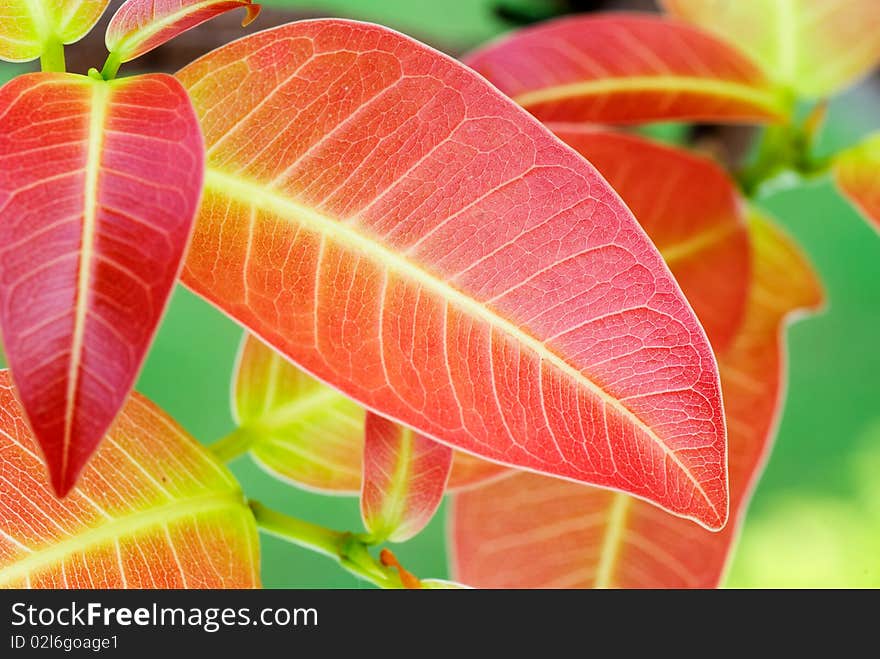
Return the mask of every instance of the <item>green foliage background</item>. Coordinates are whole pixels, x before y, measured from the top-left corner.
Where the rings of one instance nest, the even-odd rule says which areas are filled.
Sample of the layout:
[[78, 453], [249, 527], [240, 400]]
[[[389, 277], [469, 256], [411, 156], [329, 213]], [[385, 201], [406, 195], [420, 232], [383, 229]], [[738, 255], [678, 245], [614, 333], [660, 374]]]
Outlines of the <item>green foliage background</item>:
[[[773, 457], [756, 493], [727, 585], [741, 587], [808, 586], [849, 586], [880, 587], [880, 411], [880, 347], [877, 342], [880, 310], [880, 239], [835, 192], [828, 182], [796, 187], [758, 200], [795, 236], [811, 258], [827, 287], [830, 308], [823, 314], [800, 322], [790, 329], [790, 375], [788, 396]], [[242, 331], [236, 324], [184, 289], [178, 289], [137, 386], [205, 444], [233, 430], [229, 409], [229, 380]], [[266, 5], [381, 22], [455, 53], [500, 33], [506, 26], [491, 10], [492, 0], [261, 0]], [[360, 529], [358, 506], [355, 499], [324, 497], [294, 489], [265, 475], [246, 457], [231, 465], [249, 496], [284, 511], [337, 529]], [[266, 587], [366, 587], [326, 558], [263, 536], [263, 577]], [[869, 130], [880, 128], [880, 98], [862, 86], [833, 101], [821, 148], [830, 151], [852, 143]], [[447, 577], [443, 514], [439, 515], [422, 535], [398, 548], [403, 564], [420, 576]], [[510, 0], [507, 4], [538, 13], [552, 7], [552, 0]], [[0, 67], [0, 79], [10, 76], [14, 69]]]

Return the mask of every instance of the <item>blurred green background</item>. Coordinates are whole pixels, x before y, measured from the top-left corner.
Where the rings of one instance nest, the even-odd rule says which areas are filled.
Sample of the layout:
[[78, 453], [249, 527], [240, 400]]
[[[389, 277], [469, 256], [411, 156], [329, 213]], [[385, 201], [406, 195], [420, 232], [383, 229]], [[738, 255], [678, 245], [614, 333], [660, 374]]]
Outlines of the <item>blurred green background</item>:
[[[789, 330], [790, 377], [786, 405], [772, 459], [756, 493], [727, 582], [735, 587], [880, 587], [880, 349], [877, 344], [880, 309], [880, 239], [834, 191], [828, 181], [775, 193], [758, 201], [794, 235], [812, 259], [828, 290], [829, 308], [824, 314], [799, 322]], [[242, 329], [186, 290], [178, 289], [139, 382], [138, 390], [152, 398], [201, 441], [208, 444], [233, 430], [229, 409], [229, 381]], [[512, 27], [502, 16], [537, 16], [555, 9], [552, 0], [508, 0], [506, 13], [495, 11], [500, 2], [484, 0], [260, 0], [269, 7], [303, 10], [312, 15], [336, 15], [381, 22], [456, 54]], [[249, 497], [284, 511], [333, 528], [359, 530], [360, 520], [356, 499], [317, 496], [289, 487], [264, 474], [246, 457], [231, 465]], [[367, 587], [326, 558], [266, 536], [262, 537], [264, 585], [268, 587]], [[880, 94], [876, 85], [856, 88], [833, 102], [821, 147], [829, 152], [854, 142], [870, 130], [880, 128]], [[421, 577], [447, 577], [443, 511], [422, 535], [398, 548], [402, 563]], [[7, 77], [12, 67], [3, 66], [0, 76]]]

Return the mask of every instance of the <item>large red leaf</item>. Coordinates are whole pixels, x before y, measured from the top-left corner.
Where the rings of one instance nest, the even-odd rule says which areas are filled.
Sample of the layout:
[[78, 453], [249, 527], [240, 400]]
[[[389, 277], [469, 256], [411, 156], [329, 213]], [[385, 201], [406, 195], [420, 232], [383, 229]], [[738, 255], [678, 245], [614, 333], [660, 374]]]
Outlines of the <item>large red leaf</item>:
[[365, 426], [364, 461], [364, 473], [361, 497], [361, 511], [365, 526], [375, 541], [403, 542], [417, 535], [429, 522], [441, 503], [452, 468], [453, 451], [448, 447], [421, 436], [411, 430], [372, 413], [368, 413]]
[[703, 0], [660, 0], [664, 7], [671, 13], [715, 33], [743, 50], [761, 64], [770, 76], [804, 96], [819, 97], [832, 95], [866, 74], [880, 62], [880, 3], [876, 0], [761, 0], [714, 2]]
[[[247, 334], [243, 339], [233, 383], [233, 414], [239, 426], [233, 442], [243, 442], [253, 459], [273, 476], [304, 488], [339, 494], [358, 494], [362, 488], [363, 461], [366, 413], [363, 408], [336, 390], [312, 378], [254, 336]], [[507, 468], [456, 450], [447, 487], [454, 490], [473, 486], [498, 477], [507, 472]]]
[[8, 370], [0, 372], [0, 550], [0, 588], [250, 588], [259, 586], [259, 548], [256, 525], [235, 478], [160, 410], [138, 394], [132, 396], [77, 485], [66, 499], [56, 499], [45, 478], [38, 448], [14, 394]]
[[745, 512], [750, 493], [768, 455], [785, 390], [784, 327], [793, 310], [817, 308], [821, 301], [821, 289], [811, 268], [790, 239], [765, 220], [756, 217], [750, 222], [754, 259], [754, 277], [744, 322], [732, 344], [719, 356], [730, 441], [731, 522], [720, 533], [710, 533], [627, 496], [530, 474], [519, 474], [454, 498], [450, 535], [454, 578], [476, 587], [710, 587], [718, 585]]
[[557, 130], [557, 135], [587, 158], [622, 197], [663, 255], [707, 332], [716, 353], [726, 348], [741, 323], [749, 285], [749, 244], [744, 209], [735, 184], [723, 169], [707, 158], [680, 149], [657, 144], [636, 136], [571, 127]]
[[110, 54], [120, 62], [126, 62], [141, 56], [184, 32], [226, 12], [245, 7], [247, 11], [242, 25], [246, 26], [258, 17], [261, 7], [250, 0], [127, 0], [114, 15], [107, 29], [105, 41]]
[[723, 527], [727, 514], [725, 431], [716, 366], [706, 336], [658, 253], [626, 207], [592, 167], [464, 65], [383, 27], [325, 19], [294, 24], [247, 37], [202, 58], [178, 74], [194, 99], [209, 148], [205, 198], [183, 281], [320, 379], [362, 404], [429, 437], [501, 463], [630, 492], [713, 528]]
[[843, 152], [836, 160], [833, 167], [835, 181], [840, 189], [872, 224], [875, 229], [880, 230], [880, 132], [867, 138], [860, 144]]
[[175, 281], [190, 236], [202, 183], [204, 150], [199, 127], [185, 91], [171, 75], [149, 75], [108, 83], [70, 74], [31, 74], [14, 79], [0, 90], [0, 318], [7, 355], [22, 402], [48, 464], [56, 493], [65, 495], [122, 406], [136, 378]]
[[783, 99], [757, 67], [736, 50], [711, 35], [678, 22], [646, 14], [609, 14], [600, 16], [578, 16], [559, 19], [519, 30], [465, 57], [465, 62], [543, 121], [569, 123], [623, 123], [683, 119], [729, 122], [778, 120], [785, 114]]

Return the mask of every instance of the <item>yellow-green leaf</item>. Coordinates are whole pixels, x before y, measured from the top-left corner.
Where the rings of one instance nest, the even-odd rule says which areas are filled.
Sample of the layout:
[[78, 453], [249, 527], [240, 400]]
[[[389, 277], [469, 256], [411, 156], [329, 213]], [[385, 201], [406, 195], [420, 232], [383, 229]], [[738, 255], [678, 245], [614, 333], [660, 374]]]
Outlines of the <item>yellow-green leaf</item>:
[[871, 0], [661, 0], [668, 12], [711, 31], [739, 47], [761, 65], [770, 76], [804, 97], [822, 97], [831, 95], [864, 76], [880, 62], [880, 1]]
[[23, 62], [37, 59], [53, 44], [69, 44], [78, 41], [91, 30], [109, 3], [109, 0], [3, 0], [0, 4], [0, 59], [15, 62]]

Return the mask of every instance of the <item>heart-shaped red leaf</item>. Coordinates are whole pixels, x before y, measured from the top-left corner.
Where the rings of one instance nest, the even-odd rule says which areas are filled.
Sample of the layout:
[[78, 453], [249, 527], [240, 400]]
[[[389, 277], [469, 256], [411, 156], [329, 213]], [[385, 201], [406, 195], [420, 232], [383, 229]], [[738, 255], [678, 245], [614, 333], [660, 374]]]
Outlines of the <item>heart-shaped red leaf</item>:
[[70, 488], [122, 406], [136, 378], [177, 277], [191, 231], [203, 180], [204, 147], [198, 123], [185, 91], [173, 77], [159, 74], [106, 82], [69, 74], [31, 74], [14, 79], [0, 90], [0, 320], [7, 355], [22, 402], [47, 463], [56, 492], [63, 496]]

